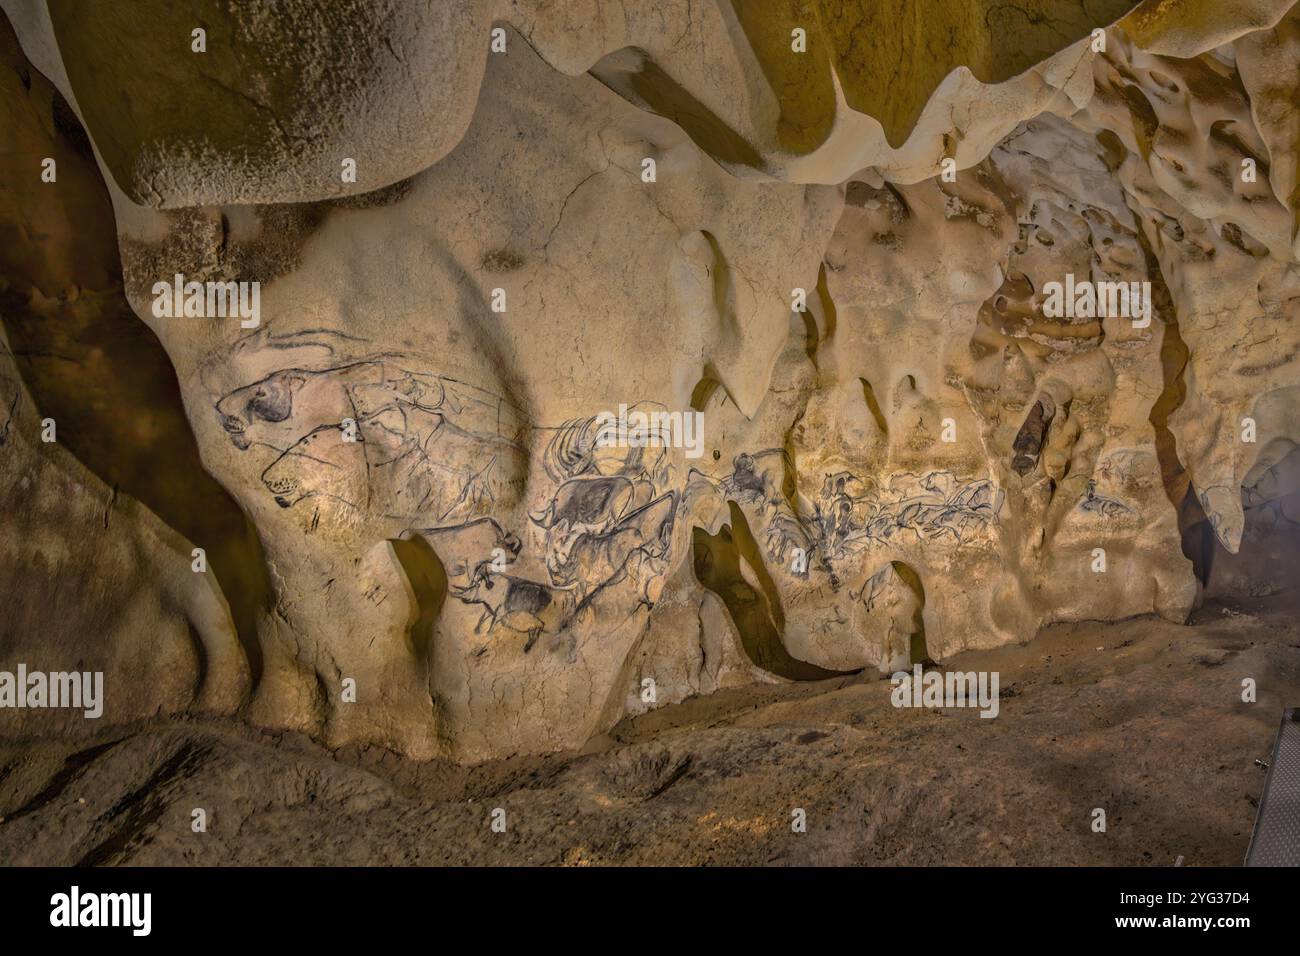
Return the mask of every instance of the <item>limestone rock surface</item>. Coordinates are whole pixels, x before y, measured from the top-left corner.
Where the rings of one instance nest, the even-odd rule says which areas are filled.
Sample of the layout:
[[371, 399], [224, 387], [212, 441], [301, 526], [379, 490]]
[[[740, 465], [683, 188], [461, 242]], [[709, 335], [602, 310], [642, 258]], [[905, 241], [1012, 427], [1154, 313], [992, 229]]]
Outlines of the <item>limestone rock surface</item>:
[[[0, 114], [17, 147], [1, 153], [0, 581], [10, 609], [0, 621], [0, 659], [105, 672], [111, 722], [185, 710], [214, 712], [321, 739], [462, 761], [580, 749], [623, 718], [722, 689], [882, 672], [1028, 641], [1045, 625], [1156, 615], [1182, 623], [1206, 592], [1291, 590], [1300, 510], [1300, 111], [1300, 7], [1288, 3], [840, 0], [336, 2], [4, 0]], [[159, 287], [179, 282], [257, 287], [254, 317], [161, 307]]]

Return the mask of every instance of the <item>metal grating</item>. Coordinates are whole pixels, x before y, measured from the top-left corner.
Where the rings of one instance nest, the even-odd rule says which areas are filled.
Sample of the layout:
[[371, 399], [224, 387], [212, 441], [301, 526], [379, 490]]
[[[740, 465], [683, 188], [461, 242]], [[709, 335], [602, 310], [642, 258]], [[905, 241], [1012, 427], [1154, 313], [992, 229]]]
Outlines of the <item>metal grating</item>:
[[1300, 866], [1300, 708], [1288, 708], [1284, 713], [1277, 735], [1262, 794], [1253, 833], [1246, 859], [1247, 866]]

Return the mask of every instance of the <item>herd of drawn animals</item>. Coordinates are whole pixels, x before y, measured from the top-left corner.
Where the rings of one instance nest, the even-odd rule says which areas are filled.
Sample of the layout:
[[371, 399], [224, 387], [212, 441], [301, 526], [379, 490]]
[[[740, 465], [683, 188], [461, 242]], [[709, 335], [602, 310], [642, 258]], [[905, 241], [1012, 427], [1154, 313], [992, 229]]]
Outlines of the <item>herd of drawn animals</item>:
[[[476, 634], [503, 628], [523, 635], [526, 652], [543, 633], [557, 633], [576, 621], [602, 594], [616, 588], [635, 597], [630, 611], [652, 606], [670, 562], [674, 523], [684, 498], [710, 493], [756, 512], [766, 558], [796, 578], [827, 573], [838, 588], [841, 572], [863, 566], [859, 555], [882, 542], [963, 542], [986, 531], [1003, 510], [1004, 492], [990, 479], [962, 479], [948, 470], [895, 474], [879, 481], [845, 470], [826, 475], [817, 498], [793, 503], [782, 490], [790, 462], [781, 448], [736, 455], [726, 475], [691, 467], [682, 487], [673, 487], [671, 455], [661, 443], [642, 448], [604, 447], [596, 440], [598, 416], [570, 420], [556, 427], [532, 426], [499, 396], [451, 377], [407, 369], [405, 356], [385, 354], [319, 368], [282, 368], [223, 394], [214, 406], [223, 429], [239, 450], [262, 446], [276, 453], [260, 477], [267, 493], [284, 509], [319, 498], [400, 522], [428, 542], [445, 566], [450, 597], [481, 609]], [[542, 539], [546, 580], [534, 580], [510, 573], [524, 547], [522, 536], [500, 525], [490, 512], [513, 475], [527, 474], [529, 432], [550, 433], [540, 464], [549, 491], [528, 515], [532, 537]], [[1122, 502], [1097, 495], [1091, 487], [1079, 507], [1109, 517], [1130, 511]]]

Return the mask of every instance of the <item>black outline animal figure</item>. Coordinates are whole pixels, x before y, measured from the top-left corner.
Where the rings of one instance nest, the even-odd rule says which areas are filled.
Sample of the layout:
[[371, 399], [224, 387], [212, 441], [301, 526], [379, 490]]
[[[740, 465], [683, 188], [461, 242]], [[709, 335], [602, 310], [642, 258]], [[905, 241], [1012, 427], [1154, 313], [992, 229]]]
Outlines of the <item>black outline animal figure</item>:
[[1087, 513], [1099, 515], [1106, 518], [1115, 519], [1137, 514], [1136, 510], [1120, 499], [1110, 496], [1098, 494], [1096, 490], [1096, 481], [1091, 479], [1087, 483], [1085, 494], [1079, 501], [1077, 508]]
[[[678, 495], [670, 492], [627, 514], [606, 533], [582, 535], [575, 541], [563, 563], [552, 562], [548, 554], [548, 574], [556, 587], [574, 590], [579, 597], [578, 610], [585, 610], [598, 594], [623, 582], [636, 554], [653, 559], [665, 559], [670, 552]], [[638, 593], [644, 593], [649, 582], [638, 582]], [[637, 559], [638, 569], [643, 563]], [[663, 566], [651, 564], [651, 568]]]
[[347, 442], [340, 425], [323, 425], [314, 429], [283, 452], [262, 471], [261, 480], [281, 508], [289, 509], [304, 499], [320, 496], [335, 500], [355, 508], [365, 508], [369, 502], [370, 486], [363, 442]]
[[908, 472], [894, 477], [887, 488], [878, 489], [870, 479], [863, 479], [846, 470], [825, 476], [819, 498], [812, 506], [812, 514], [805, 518], [786, 505], [779, 506], [764, 527], [767, 556], [784, 566], [792, 547], [804, 549], [810, 569], [815, 564], [834, 576], [831, 563], [846, 561], [877, 543], [891, 541], [900, 531], [911, 531], [919, 541], [951, 535], [956, 541], [965, 541], [973, 529], [981, 529], [996, 521], [1006, 495], [989, 479], [963, 481], [949, 471], [932, 471], [919, 476]]
[[389, 409], [418, 409], [436, 416], [440, 423], [443, 412], [460, 412], [457, 403], [448, 403], [447, 388], [438, 377], [408, 370], [383, 359], [370, 359], [317, 370], [301, 368], [282, 368], [226, 394], [214, 405], [222, 425], [238, 448], [245, 449], [254, 444], [267, 444], [280, 451], [317, 426], [341, 423], [346, 417], [358, 421], [379, 415]]
[[[234, 444], [243, 450], [259, 444], [281, 452], [262, 478], [283, 508], [318, 494], [396, 519], [431, 519], [435, 523], [461, 520], [483, 513], [501, 497], [508, 483], [522, 486], [526, 456], [520, 440], [526, 425], [512, 413], [502, 418], [503, 400], [452, 378], [411, 371], [387, 355], [316, 370], [293, 367], [279, 370], [231, 391], [215, 404], [220, 421]], [[313, 454], [307, 446], [320, 445], [323, 429], [341, 429], [347, 421], [363, 455]], [[360, 476], [343, 476], [336, 471], [346, 458], [361, 470]]]
[[573, 592], [551, 587], [542, 583], [502, 573], [491, 572], [476, 577], [471, 585], [452, 592], [457, 599], [467, 604], [480, 604], [483, 608], [473, 632], [479, 634], [485, 622], [489, 636], [498, 625], [526, 635], [525, 654], [530, 650], [542, 633], [555, 633], [563, 629], [572, 618], [576, 602]]
[[[646, 445], [619, 445], [611, 440], [610, 424], [601, 414], [571, 419], [551, 429], [553, 433], [542, 456], [542, 465], [547, 475], [559, 486], [571, 479], [586, 476], [620, 476], [631, 479], [645, 479], [661, 487], [668, 481], [671, 470], [668, 450], [672, 437], [659, 431], [653, 431], [654, 442]], [[640, 411], [643, 405], [665, 406], [643, 402], [629, 407], [627, 412]]]
[[426, 540], [442, 562], [447, 577], [449, 591], [466, 588], [493, 571], [498, 556], [507, 566], [516, 560], [522, 548], [519, 537], [504, 529], [493, 517], [481, 517], [461, 524], [436, 528], [412, 529], [411, 533], [417, 534]]
[[[892, 539], [895, 533], [905, 530], [912, 531], [917, 541], [938, 538], [950, 533], [956, 541], [964, 541], [973, 528], [983, 529], [996, 520], [1005, 498], [1005, 493], [988, 478], [963, 482], [949, 471], [933, 471], [921, 476], [918, 483], [924, 493], [883, 501], [868, 496], [868, 511], [862, 524], [860, 536], [869, 540], [883, 541]], [[904, 483], [917, 480], [917, 476], [910, 474], [896, 476], [894, 488], [901, 479]]]
[[805, 576], [807, 567], [811, 567], [812, 557], [818, 546], [818, 541], [812, 532], [820, 530], [809, 527], [790, 511], [779, 510], [768, 522], [764, 530], [766, 550], [769, 558], [780, 565], [787, 565], [787, 556], [792, 548], [801, 549], [806, 559]]
[[481, 633], [486, 622], [489, 635], [498, 625], [526, 635], [525, 652], [530, 650], [542, 633], [558, 633], [572, 624], [580, 615], [589, 610], [597, 596], [633, 577], [637, 606], [653, 604], [649, 597], [650, 586], [666, 569], [666, 557], [670, 549], [677, 497], [671, 492], [627, 514], [604, 534], [582, 534], [575, 541], [566, 564], [556, 569], [561, 579], [549, 584], [491, 570], [481, 563], [471, 572], [465, 567], [457, 567], [461, 578], [468, 577], [468, 583], [457, 586], [449, 585], [449, 594], [464, 603], [481, 605], [484, 609], [475, 626], [475, 633]]
[[610, 533], [624, 518], [650, 502], [654, 496], [654, 487], [651, 482], [618, 476], [602, 476], [571, 479], [563, 483], [551, 498], [546, 508], [529, 515], [534, 524], [546, 531], [547, 566], [561, 568], [568, 565], [573, 547], [585, 536], [601, 537]]
[[720, 478], [692, 466], [688, 474], [688, 489], [694, 486], [707, 487], [740, 505], [756, 504], [760, 516], [765, 515], [770, 508], [778, 511], [791, 505], [785, 494], [792, 468], [790, 457], [786, 451], [778, 448], [764, 450], [753, 454], [743, 453], [734, 456], [731, 473]]

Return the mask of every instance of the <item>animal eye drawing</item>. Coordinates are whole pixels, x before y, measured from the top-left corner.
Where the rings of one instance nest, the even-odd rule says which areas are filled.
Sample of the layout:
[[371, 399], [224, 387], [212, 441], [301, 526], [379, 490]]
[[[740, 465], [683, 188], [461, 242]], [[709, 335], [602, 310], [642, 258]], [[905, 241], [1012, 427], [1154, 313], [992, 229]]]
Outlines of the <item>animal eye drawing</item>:
[[[672, 559], [682, 503], [701, 494], [753, 510], [767, 558], [785, 567], [796, 548], [800, 557], [794, 576], [807, 582], [826, 577], [833, 591], [860, 574], [866, 551], [945, 540], [956, 546], [985, 534], [997, 521], [1005, 495], [990, 479], [969, 479], [944, 470], [893, 475], [882, 485], [847, 468], [825, 474], [815, 498], [792, 493], [790, 456], [781, 448], [736, 454], [724, 475], [690, 467], [683, 482], [664, 443], [621, 448], [600, 442], [601, 416], [597, 413], [551, 426], [533, 423], [503, 396], [431, 369], [417, 356], [387, 353], [340, 360], [331, 343], [315, 360], [276, 368], [224, 391], [215, 401], [216, 419], [235, 448], [267, 456], [259, 482], [280, 510], [313, 506], [312, 531], [330, 508], [379, 520], [399, 533], [424, 537], [445, 566], [449, 597], [478, 612], [474, 634], [515, 633], [528, 653], [543, 635], [558, 635], [593, 619], [592, 606], [621, 608], [626, 617], [655, 606]], [[510, 528], [511, 501], [530, 475], [540, 480], [521, 527]], [[1090, 493], [1084, 504], [1108, 515], [1124, 505]]]
[[[598, 415], [550, 427], [533, 425], [504, 398], [453, 377], [418, 368], [414, 356], [383, 355], [275, 369], [259, 379], [226, 390], [215, 402], [216, 417], [231, 443], [242, 452], [259, 449], [271, 459], [260, 474], [261, 485], [281, 510], [314, 504], [313, 531], [325, 506], [384, 520], [403, 534], [420, 534], [434, 549], [446, 568], [449, 595], [464, 604], [483, 608], [474, 632], [490, 633], [499, 628], [525, 635], [524, 650], [529, 651], [542, 633], [559, 633], [585, 617], [597, 599], [628, 604], [629, 612], [652, 607], [670, 560], [680, 492], [671, 488], [671, 469], [666, 448], [607, 448], [598, 443]], [[501, 524], [501, 499], [513, 495], [527, 473], [529, 435], [550, 432], [539, 468], [549, 487], [538, 507], [527, 512], [529, 540], [535, 540], [541, 574], [534, 579], [513, 571], [525, 550], [525, 540]], [[356, 439], [349, 442], [344, 423], [354, 424]]]

